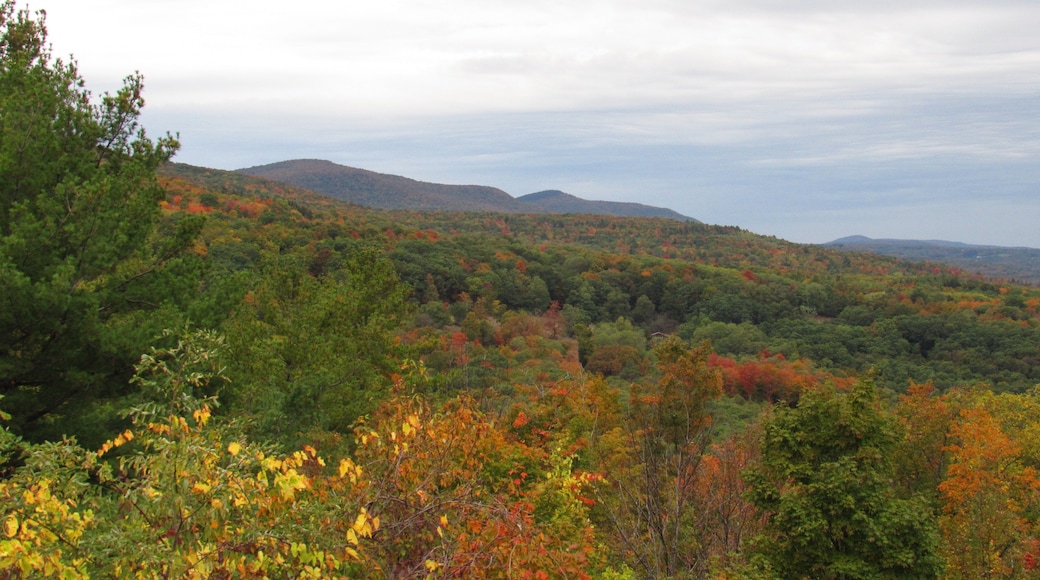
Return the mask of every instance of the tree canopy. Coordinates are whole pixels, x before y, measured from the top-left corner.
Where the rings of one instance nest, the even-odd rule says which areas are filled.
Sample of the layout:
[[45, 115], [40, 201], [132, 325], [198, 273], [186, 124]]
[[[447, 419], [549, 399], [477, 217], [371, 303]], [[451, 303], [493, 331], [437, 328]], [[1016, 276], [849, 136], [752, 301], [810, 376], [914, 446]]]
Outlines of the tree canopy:
[[159, 202], [166, 196], [154, 173], [179, 147], [170, 134], [153, 141], [137, 123], [144, 102], [142, 76], [131, 74], [117, 92], [95, 99], [85, 88], [75, 63], [54, 58], [49, 50], [44, 15], [16, 9], [10, 0], [0, 5], [0, 337], [0, 389], [21, 430], [36, 431], [60, 415], [72, 401], [91, 401], [116, 394], [130, 375], [129, 346], [143, 347], [158, 328], [143, 323], [137, 312], [160, 309], [175, 298], [170, 292], [179, 287], [156, 283], [162, 272], [177, 268], [171, 263], [198, 229], [194, 220], [182, 220], [174, 234], [160, 239], [153, 237], [159, 216]]

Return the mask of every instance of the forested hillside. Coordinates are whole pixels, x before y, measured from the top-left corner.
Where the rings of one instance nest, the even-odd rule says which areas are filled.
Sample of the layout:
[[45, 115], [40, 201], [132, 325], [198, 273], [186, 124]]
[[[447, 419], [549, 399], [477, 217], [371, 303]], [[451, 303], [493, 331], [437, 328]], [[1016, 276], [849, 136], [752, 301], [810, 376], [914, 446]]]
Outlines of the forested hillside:
[[0, 578], [1040, 578], [1040, 289], [993, 281], [953, 269], [787, 242], [735, 228], [658, 218], [373, 210], [258, 177], [169, 163], [179, 144], [172, 135], [153, 140], [137, 128], [143, 81], [133, 75], [119, 92], [91, 101], [74, 67], [51, 59], [41, 18], [0, 5], [0, 359]]

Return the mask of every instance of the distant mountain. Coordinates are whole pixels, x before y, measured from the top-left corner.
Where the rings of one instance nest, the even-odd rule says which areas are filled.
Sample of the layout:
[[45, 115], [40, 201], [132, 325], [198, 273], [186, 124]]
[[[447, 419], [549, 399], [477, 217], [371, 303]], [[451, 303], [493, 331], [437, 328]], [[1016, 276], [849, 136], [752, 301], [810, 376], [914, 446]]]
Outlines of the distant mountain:
[[940, 240], [921, 240], [875, 239], [857, 235], [838, 239], [822, 245], [832, 248], [886, 255], [914, 261], [926, 261], [940, 263], [981, 274], [989, 277], [1040, 284], [1040, 249], [1021, 247], [1011, 247], [976, 245]]
[[312, 190], [342, 200], [370, 207], [385, 209], [519, 213], [574, 213], [637, 217], [661, 217], [684, 221], [698, 221], [670, 210], [634, 203], [599, 201], [588, 201], [560, 191], [552, 190], [535, 193], [516, 198], [497, 188], [477, 185], [450, 185], [430, 183], [341, 165], [321, 160], [293, 160], [266, 165], [240, 169], [238, 173], [272, 180]]
[[459, 211], [522, 212], [520, 204], [507, 193], [496, 188], [472, 185], [446, 185], [421, 182], [407, 178], [339, 165], [329, 161], [317, 160], [293, 160], [236, 170], [239, 173], [295, 185], [342, 200], [365, 206], [386, 209], [402, 209]]
[[569, 213], [592, 214], [598, 214], [629, 217], [652, 217], [667, 218], [682, 221], [698, 221], [669, 209], [656, 207], [630, 202], [591, 201], [582, 199], [558, 190], [548, 190], [522, 196], [516, 199], [525, 206], [532, 208], [526, 211], [533, 213], [554, 213], [565, 214]]

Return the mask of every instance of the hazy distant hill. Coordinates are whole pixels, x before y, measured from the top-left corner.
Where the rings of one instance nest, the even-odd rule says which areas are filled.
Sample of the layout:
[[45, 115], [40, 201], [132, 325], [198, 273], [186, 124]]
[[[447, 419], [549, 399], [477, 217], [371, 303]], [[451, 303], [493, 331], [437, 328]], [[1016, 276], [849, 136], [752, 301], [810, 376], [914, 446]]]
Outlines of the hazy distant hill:
[[865, 236], [851, 236], [829, 242], [824, 246], [854, 251], [861, 251], [918, 261], [927, 261], [941, 263], [992, 277], [1040, 284], [1040, 249], [1017, 247], [985, 246], [938, 240], [873, 239]]
[[697, 221], [670, 210], [634, 203], [589, 201], [558, 191], [545, 191], [516, 198], [497, 188], [477, 185], [453, 185], [437, 184], [345, 166], [322, 160], [293, 160], [266, 165], [240, 169], [239, 173], [273, 180], [301, 187], [364, 206], [386, 209], [501, 212], [506, 213], [574, 213], [648, 217], [662, 217], [684, 221]]
[[669, 209], [655, 207], [637, 203], [627, 202], [593, 201], [585, 200], [558, 190], [548, 190], [522, 196], [516, 199], [525, 206], [533, 208], [525, 211], [541, 213], [555, 213], [564, 214], [571, 213], [594, 214], [634, 217], [659, 217], [673, 219], [681, 221], [698, 221]]
[[386, 209], [408, 209], [425, 210], [522, 212], [519, 202], [503, 191], [492, 187], [470, 185], [445, 185], [422, 182], [403, 177], [390, 175], [344, 166], [321, 160], [292, 160], [272, 164], [236, 170], [240, 173], [282, 182], [301, 187], [364, 206]]

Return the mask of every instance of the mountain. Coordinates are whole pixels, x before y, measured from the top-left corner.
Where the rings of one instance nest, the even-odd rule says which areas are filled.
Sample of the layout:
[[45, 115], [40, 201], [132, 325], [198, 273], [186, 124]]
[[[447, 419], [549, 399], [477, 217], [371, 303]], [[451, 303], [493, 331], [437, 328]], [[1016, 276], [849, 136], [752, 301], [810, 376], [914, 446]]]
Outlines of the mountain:
[[291, 160], [272, 164], [239, 169], [238, 173], [277, 181], [312, 190], [338, 199], [373, 208], [388, 209], [513, 213], [567, 213], [600, 214], [628, 217], [664, 217], [681, 221], [697, 221], [671, 210], [635, 203], [588, 201], [560, 191], [552, 190], [535, 193], [515, 198], [498, 188], [476, 185], [450, 185], [430, 183], [341, 165], [322, 160]]
[[1040, 283], [1040, 249], [1031, 248], [976, 245], [940, 240], [873, 239], [865, 236], [858, 235], [841, 238], [822, 245], [833, 248], [892, 256], [908, 260], [936, 262], [995, 278], [1027, 282], [1035, 284]]
[[556, 190], [548, 190], [522, 196], [516, 199], [529, 208], [532, 213], [551, 213], [566, 214], [570, 213], [591, 214], [597, 214], [628, 217], [660, 217], [684, 221], [697, 221], [672, 210], [630, 202], [590, 201]]
[[473, 185], [445, 185], [422, 182], [403, 177], [379, 173], [340, 165], [325, 160], [291, 160], [261, 166], [239, 169], [239, 173], [281, 182], [304, 188], [355, 204], [382, 209], [403, 209], [457, 211], [522, 212], [521, 205], [507, 193], [497, 188]]

